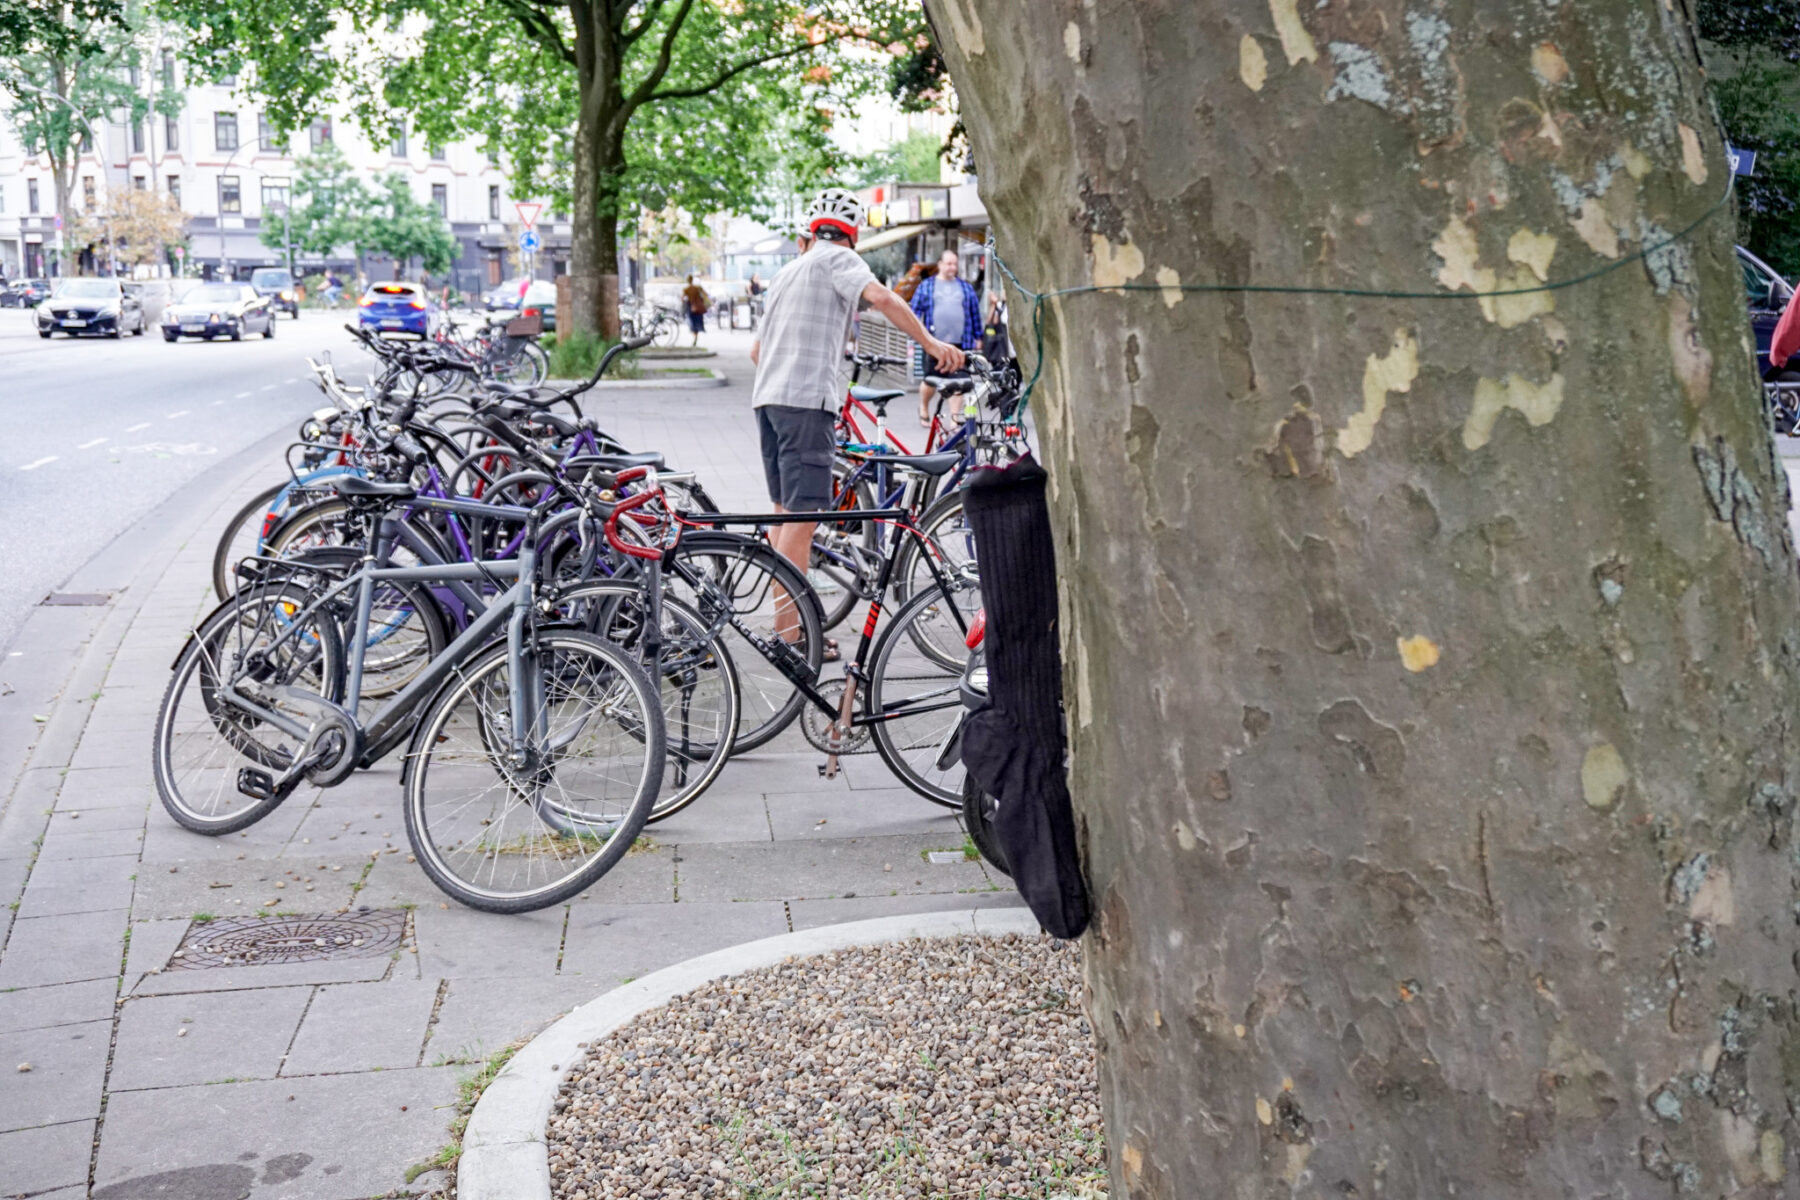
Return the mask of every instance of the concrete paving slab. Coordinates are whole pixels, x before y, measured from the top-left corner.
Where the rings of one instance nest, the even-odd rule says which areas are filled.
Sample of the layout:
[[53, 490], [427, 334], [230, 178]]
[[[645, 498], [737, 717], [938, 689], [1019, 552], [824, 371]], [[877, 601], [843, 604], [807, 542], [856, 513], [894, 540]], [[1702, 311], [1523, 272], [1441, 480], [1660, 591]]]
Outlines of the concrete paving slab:
[[597, 988], [593, 980], [583, 977], [545, 977], [521, 976], [512, 978], [470, 978], [450, 980], [423, 1054], [426, 1066], [453, 1062], [478, 1062], [516, 1040], [534, 1035], [556, 1018], [594, 997]]
[[69, 770], [64, 778], [58, 799], [60, 804], [85, 810], [128, 804], [158, 804], [154, 786], [149, 773], [149, 740], [143, 743], [141, 760], [134, 765]]
[[16, 919], [0, 963], [0, 989], [59, 983], [116, 976], [123, 963], [126, 913], [123, 909], [104, 912]]
[[986, 890], [989, 881], [978, 862], [963, 861], [946, 865], [926, 864], [921, 855], [928, 850], [961, 848], [960, 832], [955, 837], [903, 836], [763, 844], [696, 845], [682, 848], [678, 886], [681, 900], [732, 900], [827, 898], [856, 894], [954, 892], [966, 889]]
[[[5, 909], [21, 898], [31, 866], [30, 860], [26, 858], [0, 859], [0, 909]], [[0, 946], [5, 943], [0, 939]]]
[[446, 908], [422, 907], [414, 912], [414, 931], [419, 953], [419, 968], [423, 978], [466, 978], [500, 976], [553, 976], [561, 949], [566, 910], [563, 906], [526, 914], [506, 915], [484, 913], [452, 903]]
[[310, 1004], [281, 1072], [285, 1076], [407, 1068], [417, 1066], [439, 990], [437, 981], [394, 980], [386, 982], [333, 985], [320, 988]]
[[312, 994], [310, 989], [297, 987], [235, 992], [136, 998], [120, 1011], [113, 1068], [108, 1088], [115, 1096], [122, 1091], [224, 1082], [228, 1080], [273, 1078], [278, 1072]]
[[817, 840], [829, 838], [906, 835], [928, 835], [945, 839], [947, 844], [961, 845], [963, 836], [957, 813], [932, 804], [906, 788], [893, 788], [877, 791], [771, 794], [764, 797], [774, 840]]
[[132, 998], [179, 994], [239, 991], [379, 980], [387, 976], [395, 964], [391, 957], [378, 957], [264, 965], [230, 966], [201, 969], [178, 969], [143, 975], [131, 988]]
[[151, 810], [147, 804], [125, 804], [103, 808], [83, 810], [75, 806], [60, 804], [51, 816], [47, 831], [51, 837], [61, 832], [91, 833], [100, 831], [125, 829], [142, 830]]
[[841, 772], [835, 779], [826, 779], [816, 770], [824, 760], [822, 755], [809, 750], [805, 753], [778, 753], [766, 747], [753, 753], [732, 758], [713, 787], [723, 793], [790, 794], [797, 792], [850, 792], [849, 782]]
[[127, 879], [94, 885], [35, 885], [28, 887], [21, 900], [18, 915], [22, 917], [52, 916], [129, 909], [134, 887], [133, 881]]
[[134, 916], [165, 918], [190, 917], [203, 912], [232, 916], [287, 910], [327, 913], [352, 902], [354, 886], [364, 866], [352, 859], [338, 871], [317, 871], [318, 862], [299, 864], [249, 856], [241, 860], [230, 859], [166, 865], [146, 863], [140, 872]]
[[88, 887], [101, 888], [121, 883], [131, 883], [141, 869], [139, 861], [133, 855], [116, 855], [89, 859], [75, 859], [40, 861], [31, 869], [30, 882], [33, 887]]
[[[0, 1034], [111, 1019], [118, 990], [117, 979], [97, 979], [82, 982], [0, 992]], [[12, 1068], [17, 1064], [0, 1063], [0, 1071]]]
[[797, 900], [787, 903], [790, 919], [795, 931], [874, 918], [925, 912], [995, 908], [1023, 907], [1023, 899], [1009, 887], [1005, 891], [888, 896], [859, 896], [847, 899]]
[[[675, 900], [676, 851], [667, 845], [644, 846], [641, 842], [640, 847], [633, 850], [602, 878], [577, 897], [574, 903], [669, 903]], [[653, 832], [649, 835], [653, 843], [658, 840]]]
[[768, 815], [760, 795], [720, 791], [716, 789], [703, 795], [685, 810], [645, 828], [644, 834], [663, 845], [708, 842], [751, 842], [771, 839]]
[[[118, 1094], [111, 1099], [96, 1175], [95, 1200], [140, 1200], [151, 1195], [262, 1200], [360, 1200], [404, 1189], [406, 1167], [429, 1159], [447, 1140], [446, 1113], [465, 1068], [444, 1067], [253, 1082]], [[221, 1190], [217, 1181], [226, 1181], [233, 1190]]]
[[31, 1196], [36, 1200], [52, 1200], [57, 1196], [86, 1196], [87, 1170], [94, 1134], [94, 1120], [79, 1120], [60, 1124], [0, 1133], [0, 1188], [5, 1196]]
[[46, 832], [38, 857], [40, 861], [122, 855], [139, 855], [143, 840], [142, 825], [136, 828], [108, 830], [92, 832], [77, 832], [53, 827]]
[[581, 906], [572, 910], [564, 943], [561, 974], [591, 979], [595, 994], [679, 961], [732, 945], [789, 932], [785, 908], [780, 901], [685, 902], [670, 906], [624, 905]]
[[160, 970], [167, 965], [172, 954], [192, 923], [185, 919], [159, 920], [134, 920], [129, 927], [131, 936], [122, 991], [129, 993], [137, 981], [146, 973]]
[[[102, 1020], [69, 1025], [0, 1034], [0, 1068], [6, 1072], [6, 1103], [0, 1106], [0, 1132], [98, 1117], [109, 1044], [110, 1021]], [[28, 1063], [32, 1066], [28, 1072], [17, 1071], [17, 1066]]]

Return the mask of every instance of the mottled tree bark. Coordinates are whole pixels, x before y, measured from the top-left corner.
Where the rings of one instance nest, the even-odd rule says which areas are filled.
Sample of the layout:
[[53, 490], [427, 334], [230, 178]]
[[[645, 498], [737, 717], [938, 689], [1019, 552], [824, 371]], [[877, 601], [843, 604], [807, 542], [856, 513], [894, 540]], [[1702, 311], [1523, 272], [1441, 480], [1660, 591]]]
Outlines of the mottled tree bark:
[[962, 100], [1001, 250], [1029, 284], [1282, 284], [1463, 294], [1521, 288], [1626, 263], [1572, 289], [1476, 301], [1149, 292], [1073, 295], [1051, 302], [1037, 410], [1060, 544], [1072, 780], [1098, 918], [1086, 948], [1116, 1194], [1172, 1200], [1265, 1196], [1520, 1197], [1792, 1195], [1800, 1058], [1796, 1002], [1795, 556], [1785, 521], [1788, 493], [1760, 415], [1728, 210], [1648, 261], [1625, 261], [1718, 203], [1727, 171], [1682, 3], [1668, 0], [928, 0]]
[[618, 180], [624, 169], [623, 133], [630, 115], [622, 83], [624, 48], [617, 5], [606, 0], [570, 0], [570, 12], [576, 31], [573, 51], [580, 95], [575, 136], [575, 159], [572, 180], [570, 290], [571, 304], [561, 328], [616, 339], [619, 333], [618, 239]]

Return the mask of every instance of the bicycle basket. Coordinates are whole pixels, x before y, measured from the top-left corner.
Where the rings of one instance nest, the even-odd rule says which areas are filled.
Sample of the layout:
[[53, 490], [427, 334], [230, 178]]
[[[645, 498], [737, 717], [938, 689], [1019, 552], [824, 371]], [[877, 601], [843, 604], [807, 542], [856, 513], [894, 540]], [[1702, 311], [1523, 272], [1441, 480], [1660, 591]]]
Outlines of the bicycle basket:
[[540, 312], [527, 316], [514, 317], [505, 324], [503, 332], [507, 337], [537, 337], [543, 333], [543, 319]]

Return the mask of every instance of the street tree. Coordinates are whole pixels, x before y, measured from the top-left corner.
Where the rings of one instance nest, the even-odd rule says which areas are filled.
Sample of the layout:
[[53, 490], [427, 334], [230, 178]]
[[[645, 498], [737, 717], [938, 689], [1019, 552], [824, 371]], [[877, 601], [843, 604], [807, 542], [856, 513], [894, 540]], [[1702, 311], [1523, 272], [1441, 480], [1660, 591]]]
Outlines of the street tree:
[[[210, 71], [247, 70], [277, 123], [296, 129], [310, 113], [348, 97], [370, 130], [389, 128], [399, 114], [436, 140], [475, 135], [509, 161], [515, 194], [555, 196], [571, 217], [572, 328], [616, 333], [618, 239], [639, 211], [675, 207], [701, 216], [731, 208], [755, 210], [775, 162], [784, 155], [826, 157], [828, 123], [878, 73], [873, 54], [836, 51], [904, 46], [922, 22], [914, 0], [460, 0], [161, 0], [165, 12], [189, 29], [192, 53]], [[369, 38], [384, 39], [379, 53], [366, 53]]]
[[187, 216], [177, 201], [166, 193], [128, 187], [111, 187], [100, 198], [95, 213], [81, 213], [73, 229], [72, 245], [93, 247], [96, 258], [130, 266], [166, 263], [170, 249], [185, 242]]
[[1084, 947], [1115, 1197], [1544, 1197], [1792, 1195], [1800, 1024], [1796, 1008], [1797, 575], [1785, 477], [1773, 453], [1752, 367], [1724, 157], [1684, 5], [1655, 0], [1367, 0], [1360, 3], [929, 0], [971, 136], [1001, 255], [1030, 289], [1092, 288], [1044, 300], [1040, 349], [1027, 295], [1013, 295], [1057, 526], [1072, 794], [1096, 918]]
[[359, 223], [357, 242], [361, 251], [376, 250], [393, 258], [397, 274], [404, 275], [416, 258], [427, 273], [443, 274], [456, 259], [458, 244], [444, 216], [414, 194], [411, 182], [403, 172], [389, 171], [377, 178], [368, 206]]
[[141, 68], [145, 56], [139, 39], [143, 13], [135, 3], [120, 9], [83, 0], [62, 0], [46, 8], [30, 5], [33, 14], [49, 14], [64, 30], [60, 35], [31, 37], [11, 50], [0, 50], [0, 91], [9, 97], [6, 114], [28, 154], [48, 156], [56, 212], [68, 231], [76, 220], [75, 175], [80, 156], [89, 148], [96, 122], [117, 118], [129, 124], [144, 121], [154, 113], [168, 116], [180, 112], [180, 93], [172, 89], [158, 92], [154, 102], [132, 82], [132, 74]]
[[95, 45], [94, 39], [98, 30], [123, 19], [125, 6], [118, 0], [0, 0], [0, 60], [26, 54], [48, 53], [61, 54]]
[[285, 229], [280, 221], [264, 222], [258, 236], [264, 245], [284, 251], [289, 241], [301, 253], [329, 258], [345, 247], [352, 247], [360, 257], [366, 238], [365, 218], [369, 216], [373, 199], [369, 187], [333, 142], [326, 142], [296, 162], [290, 198], [289, 216]]

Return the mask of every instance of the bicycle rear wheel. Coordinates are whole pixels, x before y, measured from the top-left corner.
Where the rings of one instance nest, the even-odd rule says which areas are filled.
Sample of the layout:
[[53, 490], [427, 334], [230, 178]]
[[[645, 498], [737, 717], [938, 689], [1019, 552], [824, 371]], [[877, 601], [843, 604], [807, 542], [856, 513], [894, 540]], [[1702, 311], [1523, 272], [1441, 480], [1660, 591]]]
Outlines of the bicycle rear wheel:
[[341, 696], [343, 654], [334, 619], [326, 615], [302, 616], [311, 593], [297, 585], [277, 582], [243, 589], [207, 617], [179, 654], [154, 725], [153, 775], [161, 803], [177, 823], [194, 832], [216, 836], [244, 829], [278, 807], [280, 799], [255, 799], [238, 791], [239, 772], [248, 767], [274, 775], [291, 766], [303, 741], [228, 704], [220, 690], [240, 683], [264, 704], [310, 725], [310, 714], [280, 696], [290, 686], [335, 701]]
[[233, 581], [233, 567], [238, 561], [256, 552], [256, 548], [267, 528], [270, 507], [287, 483], [275, 484], [261, 491], [234, 514], [226, 524], [214, 553], [212, 571], [214, 594], [220, 600], [224, 600], [236, 590]]
[[427, 708], [413, 743], [405, 785], [407, 831], [418, 862], [435, 884], [463, 904], [486, 911], [512, 913], [536, 910], [571, 898], [600, 878], [629, 851], [656, 801], [667, 751], [661, 704], [650, 680], [627, 652], [592, 635], [570, 630], [541, 630], [531, 641], [522, 672], [529, 727], [520, 734], [514, 757], [513, 685], [508, 646], [497, 644], [473, 655]]
[[[728, 606], [748, 628], [767, 640], [776, 636], [778, 614], [785, 610], [786, 596], [796, 597], [795, 652], [807, 663], [816, 678], [823, 660], [824, 638], [818, 598], [796, 567], [762, 541], [727, 533], [697, 533], [684, 536], [676, 553], [676, 567], [663, 576], [670, 592], [696, 610], [710, 626], [724, 622], [721, 609]], [[741, 704], [738, 734], [733, 753], [747, 752], [773, 740], [798, 716], [805, 699], [792, 682], [734, 628], [727, 626], [717, 630], [738, 670]], [[693, 576], [694, 583], [682, 577], [682, 570]]]
[[918, 593], [897, 611], [874, 648], [864, 712], [884, 714], [886, 718], [870, 725], [876, 750], [905, 785], [936, 804], [961, 809], [964, 769], [959, 757], [942, 768], [936, 763], [962, 716], [959, 686], [967, 655], [949, 667], [934, 654], [921, 652], [920, 646], [938, 647], [962, 643], [956, 600], [935, 589]]

